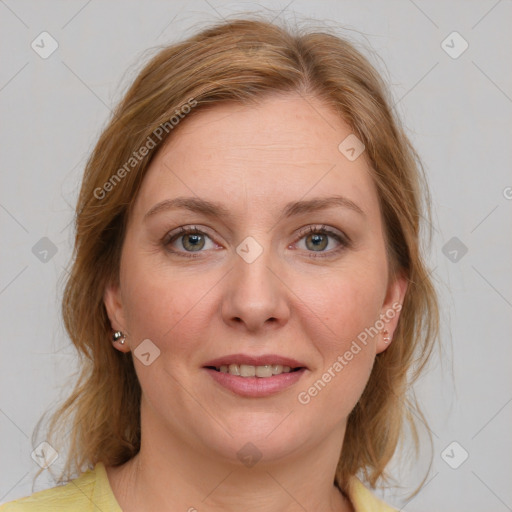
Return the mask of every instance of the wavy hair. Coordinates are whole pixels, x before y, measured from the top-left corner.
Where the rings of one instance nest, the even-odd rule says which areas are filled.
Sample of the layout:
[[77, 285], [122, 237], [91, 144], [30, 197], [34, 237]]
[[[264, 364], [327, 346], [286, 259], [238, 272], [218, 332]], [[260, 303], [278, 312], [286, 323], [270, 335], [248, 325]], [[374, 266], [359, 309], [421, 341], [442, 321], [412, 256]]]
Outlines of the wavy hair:
[[[118, 282], [121, 251], [128, 217], [149, 164], [158, 150], [190, 117], [223, 102], [253, 104], [273, 93], [297, 93], [306, 98], [316, 97], [336, 111], [363, 143], [380, 202], [391, 271], [404, 273], [409, 283], [392, 345], [377, 356], [367, 386], [348, 419], [345, 436], [334, 481], [342, 490], [351, 475], [360, 474], [374, 488], [380, 478], [388, 478], [385, 470], [409, 422], [417, 453], [419, 440], [410, 410], [424, 418], [407, 389], [425, 367], [437, 339], [439, 318], [436, 294], [422, 255], [420, 229], [422, 218], [430, 213], [428, 191], [419, 159], [392, 110], [392, 103], [379, 73], [352, 43], [328, 31], [292, 30], [261, 19], [237, 19], [212, 26], [185, 40], [162, 49], [145, 65], [116, 108], [87, 162], [76, 209], [74, 253], [62, 300], [62, 311], [65, 327], [79, 355], [79, 374], [73, 389], [50, 419], [48, 440], [56, 446], [69, 433], [67, 459], [58, 483], [69, 480], [101, 460], [106, 465], [120, 465], [135, 456], [141, 447], [140, 408], [141, 390], [131, 356], [112, 349], [110, 339], [112, 330], [102, 298], [108, 282]], [[150, 136], [154, 143], [143, 156], [138, 149], [148, 145]], [[184, 117], [175, 128], [171, 118]], [[193, 102], [186, 116], [179, 115]], [[122, 175], [122, 184], [113, 179]]]

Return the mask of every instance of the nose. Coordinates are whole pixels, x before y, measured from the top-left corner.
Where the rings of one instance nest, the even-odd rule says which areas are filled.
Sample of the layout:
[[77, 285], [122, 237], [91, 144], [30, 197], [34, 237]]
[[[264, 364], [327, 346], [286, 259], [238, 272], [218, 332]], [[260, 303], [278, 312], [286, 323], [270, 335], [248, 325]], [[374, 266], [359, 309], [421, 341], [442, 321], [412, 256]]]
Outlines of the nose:
[[288, 289], [279, 274], [279, 266], [268, 251], [264, 251], [255, 261], [249, 263], [235, 253], [233, 270], [229, 272], [222, 304], [222, 316], [225, 323], [241, 331], [255, 333], [283, 327], [288, 321], [290, 314]]

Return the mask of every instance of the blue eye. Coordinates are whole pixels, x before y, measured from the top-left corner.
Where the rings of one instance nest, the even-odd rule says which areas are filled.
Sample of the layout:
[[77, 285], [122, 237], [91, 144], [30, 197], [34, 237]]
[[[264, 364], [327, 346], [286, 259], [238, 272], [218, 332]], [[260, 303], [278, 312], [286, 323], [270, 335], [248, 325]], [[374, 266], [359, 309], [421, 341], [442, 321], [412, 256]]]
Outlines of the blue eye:
[[350, 245], [348, 238], [330, 229], [325, 226], [317, 227], [310, 226], [306, 231], [301, 233], [299, 240], [300, 241], [304, 240], [305, 250], [312, 253], [321, 253], [319, 254], [310, 254], [311, 257], [320, 257], [329, 256]]
[[[214, 248], [213, 242], [207, 234], [200, 230], [194, 227], [180, 227], [178, 233], [173, 235], [165, 240], [164, 245], [172, 247], [172, 252], [182, 252], [183, 249], [186, 252], [201, 252], [203, 248], [210, 249]], [[210, 246], [206, 243], [210, 241]]]

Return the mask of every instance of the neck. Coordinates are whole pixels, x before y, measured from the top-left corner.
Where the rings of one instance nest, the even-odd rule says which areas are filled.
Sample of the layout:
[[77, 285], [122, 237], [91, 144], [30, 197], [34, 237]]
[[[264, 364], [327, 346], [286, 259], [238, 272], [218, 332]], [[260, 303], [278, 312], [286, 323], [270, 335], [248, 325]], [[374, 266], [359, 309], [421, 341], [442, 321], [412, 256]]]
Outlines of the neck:
[[217, 512], [265, 510], [269, 512], [292, 512], [310, 510], [321, 512], [347, 512], [354, 511], [348, 500], [333, 483], [335, 471], [344, 435], [344, 426], [336, 431], [332, 438], [323, 440], [321, 444], [276, 462], [265, 463], [263, 458], [251, 467], [205, 453], [204, 448], [190, 445], [161, 426], [157, 427], [154, 422], [146, 422], [142, 413], [141, 448], [137, 455], [122, 466], [107, 468], [110, 483], [118, 502], [124, 512], [141, 512], [157, 510], [181, 510], [191, 512], [207, 510]]

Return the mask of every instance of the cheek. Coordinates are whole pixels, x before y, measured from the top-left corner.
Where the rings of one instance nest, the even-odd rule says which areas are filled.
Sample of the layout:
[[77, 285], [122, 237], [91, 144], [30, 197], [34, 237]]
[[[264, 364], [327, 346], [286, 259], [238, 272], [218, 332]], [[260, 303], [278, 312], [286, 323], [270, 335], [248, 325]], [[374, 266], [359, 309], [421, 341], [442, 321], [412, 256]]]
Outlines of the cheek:
[[355, 270], [346, 273], [340, 272], [337, 279], [326, 279], [324, 286], [318, 287], [304, 286], [300, 293], [307, 305], [302, 312], [304, 329], [307, 333], [307, 337], [314, 346], [321, 362], [314, 372], [298, 399], [299, 403], [306, 405], [324, 416], [327, 424], [335, 422], [349, 414], [359, 399], [370, 376], [376, 352], [375, 345], [377, 338], [374, 326], [379, 317], [385, 286], [381, 273], [367, 269]]
[[121, 268], [121, 278], [123, 285], [123, 301], [127, 321], [128, 331], [136, 344], [148, 338], [162, 350], [172, 343], [173, 356], [185, 349], [189, 354], [197, 340], [201, 339], [200, 333], [206, 329], [208, 317], [204, 311], [208, 306], [207, 291], [215, 285], [214, 280], [210, 283], [207, 278], [199, 279], [193, 276], [178, 276], [168, 268], [160, 268], [151, 264], [151, 258], [137, 257], [127, 257]]
[[[367, 328], [374, 325], [379, 316], [385, 294], [385, 283], [382, 273], [363, 264], [358, 268], [350, 268], [315, 280], [314, 287], [308, 279], [297, 277], [296, 283], [303, 283], [294, 290], [304, 305], [300, 314], [303, 321], [303, 328], [310, 331], [310, 339], [315, 341], [320, 352], [331, 355], [341, 350]], [[317, 331], [315, 336], [313, 330]]]

